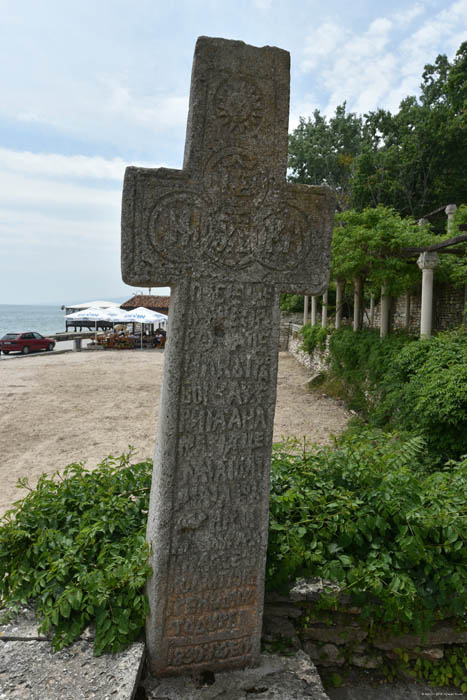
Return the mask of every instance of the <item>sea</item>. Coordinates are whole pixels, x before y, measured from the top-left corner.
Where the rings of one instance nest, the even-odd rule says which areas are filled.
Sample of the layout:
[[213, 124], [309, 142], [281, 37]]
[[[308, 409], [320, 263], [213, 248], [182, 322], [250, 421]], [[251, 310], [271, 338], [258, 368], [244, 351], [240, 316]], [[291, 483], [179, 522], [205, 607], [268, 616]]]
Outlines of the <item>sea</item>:
[[34, 331], [46, 335], [65, 331], [65, 310], [61, 310], [60, 305], [10, 305], [0, 304], [0, 338], [9, 332], [17, 332]]

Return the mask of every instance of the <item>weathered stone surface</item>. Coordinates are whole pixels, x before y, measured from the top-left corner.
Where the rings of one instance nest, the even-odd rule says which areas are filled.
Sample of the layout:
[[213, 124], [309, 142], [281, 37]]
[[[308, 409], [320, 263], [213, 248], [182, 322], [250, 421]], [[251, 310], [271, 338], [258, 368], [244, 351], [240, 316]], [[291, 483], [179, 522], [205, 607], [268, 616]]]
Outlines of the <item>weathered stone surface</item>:
[[345, 661], [342, 651], [334, 644], [330, 643], [326, 643], [321, 647], [319, 649], [318, 659], [315, 661], [319, 665], [324, 666], [328, 666], [343, 665]]
[[303, 643], [303, 650], [310, 658], [314, 662], [319, 661], [319, 649], [318, 645], [312, 642], [308, 641]]
[[122, 216], [122, 269], [125, 282], [138, 286], [172, 285], [171, 306], [147, 535], [152, 545], [153, 576], [148, 587], [151, 611], [146, 630], [150, 668], [159, 675], [242, 667], [257, 663], [259, 657], [268, 518], [269, 472], [275, 402], [279, 329], [279, 295], [281, 291], [320, 293], [328, 284], [334, 203], [329, 189], [286, 184], [289, 71], [289, 53], [273, 47], [256, 48], [240, 42], [202, 37], [196, 43], [183, 170], [128, 168], [125, 177]]
[[339, 585], [334, 582], [319, 578], [312, 579], [299, 579], [290, 590], [290, 599], [295, 602], [315, 602], [320, 599], [324, 592], [330, 592], [339, 593], [340, 589]]
[[[415, 659], [438, 660], [444, 657], [444, 651], [442, 648], [437, 647], [433, 648], [429, 648], [423, 649], [419, 651], [406, 651], [407, 655], [409, 659]], [[385, 656], [388, 658], [396, 660], [400, 659], [400, 654], [393, 651], [386, 651]]]
[[374, 640], [373, 645], [377, 648], [384, 650], [390, 650], [395, 648], [412, 649], [416, 647], [432, 647], [445, 644], [463, 644], [467, 643], [467, 629], [461, 630], [456, 629], [443, 623], [439, 623], [432, 628], [425, 638], [410, 634], [388, 637], [387, 638], [379, 637]]
[[379, 668], [382, 664], [383, 660], [381, 656], [372, 656], [360, 654], [356, 654], [351, 657], [351, 663], [356, 666], [361, 668], [370, 669], [374, 669]]
[[339, 645], [354, 641], [361, 641], [368, 636], [368, 632], [364, 628], [349, 625], [345, 626], [336, 625], [328, 626], [314, 626], [303, 628], [303, 639], [325, 642], [331, 642]]
[[[19, 611], [9, 622], [0, 625], [0, 640], [4, 641], [27, 640], [46, 640], [48, 636], [38, 632], [36, 615], [30, 607], [22, 606]], [[0, 610], [0, 620], [2, 620], [4, 615], [9, 613], [5, 610]]]
[[266, 603], [264, 607], [264, 616], [269, 615], [277, 617], [287, 617], [292, 619], [296, 619], [302, 616], [303, 612], [301, 608], [290, 605], [274, 605]]
[[162, 679], [146, 678], [143, 683], [148, 700], [217, 700], [249, 700], [258, 697], [262, 700], [330, 700], [324, 690], [316, 670], [307, 655], [301, 652], [292, 657], [261, 655], [259, 668], [216, 673], [214, 684], [198, 687], [190, 677], [168, 678]]
[[290, 599], [288, 596], [272, 591], [265, 593], [264, 599], [266, 604], [278, 604], [282, 603], [290, 605]]
[[104, 655], [98, 658], [94, 657], [92, 643], [80, 641], [65, 649], [54, 654], [48, 642], [31, 640], [29, 641], [0, 641], [0, 700], [131, 700], [136, 687], [144, 656], [144, 646], [142, 642], [134, 643], [127, 651], [114, 655]]
[[297, 632], [293, 623], [286, 618], [280, 616], [276, 617], [267, 615], [263, 619], [263, 623], [262, 638], [264, 642], [284, 641], [289, 644], [295, 649], [300, 649], [301, 645]]

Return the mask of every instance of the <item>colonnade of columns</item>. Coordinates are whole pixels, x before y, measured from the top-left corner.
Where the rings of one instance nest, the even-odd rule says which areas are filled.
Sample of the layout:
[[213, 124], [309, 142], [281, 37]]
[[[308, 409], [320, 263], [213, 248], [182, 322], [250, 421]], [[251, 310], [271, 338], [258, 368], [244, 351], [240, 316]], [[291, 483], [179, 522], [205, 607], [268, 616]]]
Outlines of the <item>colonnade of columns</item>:
[[[432, 330], [433, 296], [433, 288], [434, 270], [439, 263], [439, 256], [433, 252], [422, 252], [417, 260], [417, 264], [422, 271], [422, 284], [420, 337], [430, 337]], [[390, 327], [390, 318], [391, 298], [387, 291], [387, 285], [384, 281], [381, 290], [380, 315], [380, 336], [384, 337], [388, 334]], [[354, 280], [354, 304], [353, 329], [358, 330], [362, 327], [363, 305], [363, 278], [359, 277]], [[342, 320], [343, 292], [345, 283], [341, 280], [336, 280], [336, 302], [335, 329], [341, 328]], [[457, 205], [451, 204], [444, 209], [448, 219], [447, 224], [448, 234], [452, 231], [454, 223], [454, 216], [457, 209]], [[328, 311], [328, 290], [322, 295], [322, 306], [321, 323], [323, 327], [327, 325]], [[317, 296], [311, 296], [311, 324], [316, 326], [317, 316]], [[409, 328], [410, 308], [410, 297], [407, 293], [405, 300], [405, 328]], [[370, 326], [374, 324], [375, 302], [373, 294], [370, 300]], [[307, 323], [309, 307], [309, 297], [305, 295], [304, 316], [304, 324]], [[427, 219], [419, 219], [419, 226], [427, 223]]]

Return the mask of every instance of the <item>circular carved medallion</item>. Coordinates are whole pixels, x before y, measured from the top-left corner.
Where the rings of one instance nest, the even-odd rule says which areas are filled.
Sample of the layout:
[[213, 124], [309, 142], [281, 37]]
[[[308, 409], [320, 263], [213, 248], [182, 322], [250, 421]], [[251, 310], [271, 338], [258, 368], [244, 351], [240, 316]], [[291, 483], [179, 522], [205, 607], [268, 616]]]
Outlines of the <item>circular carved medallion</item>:
[[264, 109], [264, 101], [262, 93], [255, 81], [250, 78], [240, 76], [230, 78], [221, 83], [214, 96], [214, 106], [217, 119], [224, 129], [228, 130], [232, 134], [247, 134], [256, 131], [263, 117]]
[[203, 211], [207, 208], [200, 197], [191, 192], [180, 191], [163, 197], [158, 201], [151, 213], [149, 225], [149, 235], [151, 243], [159, 255], [175, 262], [182, 260], [192, 260], [196, 250], [199, 250], [203, 236]]

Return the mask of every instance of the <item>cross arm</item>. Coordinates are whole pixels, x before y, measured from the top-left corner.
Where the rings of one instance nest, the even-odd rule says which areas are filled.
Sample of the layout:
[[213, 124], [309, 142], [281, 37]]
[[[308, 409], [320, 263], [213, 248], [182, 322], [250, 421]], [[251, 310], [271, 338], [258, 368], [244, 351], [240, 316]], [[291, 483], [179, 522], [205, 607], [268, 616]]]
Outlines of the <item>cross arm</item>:
[[290, 231], [292, 223], [296, 217], [295, 212], [300, 212], [300, 220], [303, 216], [306, 243], [303, 250], [299, 252], [300, 258], [299, 264], [284, 275], [279, 285], [282, 292], [317, 295], [325, 291], [329, 283], [331, 260], [331, 247], [335, 206], [335, 198], [330, 187], [287, 183], [283, 189], [286, 206], [284, 211], [285, 231]]
[[170, 285], [180, 271], [179, 266], [186, 257], [184, 249], [188, 247], [190, 234], [192, 209], [197, 200], [196, 189], [184, 170], [161, 168], [155, 169], [128, 167], [125, 173], [122, 206], [121, 231], [121, 262], [123, 279], [128, 285], [149, 287]]

